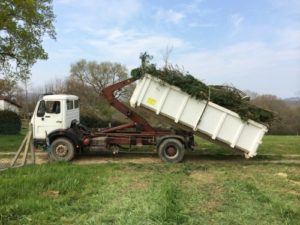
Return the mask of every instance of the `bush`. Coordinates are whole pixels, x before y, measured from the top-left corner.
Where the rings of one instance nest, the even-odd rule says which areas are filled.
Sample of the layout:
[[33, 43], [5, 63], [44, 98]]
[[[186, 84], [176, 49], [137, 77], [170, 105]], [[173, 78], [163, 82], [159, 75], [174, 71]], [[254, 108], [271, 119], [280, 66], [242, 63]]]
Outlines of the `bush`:
[[14, 112], [7, 110], [3, 110], [5, 111], [0, 111], [0, 134], [17, 134], [20, 132], [21, 128], [21, 120], [19, 116]]
[[81, 115], [80, 118], [80, 123], [88, 127], [89, 128], [105, 128], [109, 126], [109, 122], [113, 128], [115, 126], [121, 125], [121, 122], [117, 121], [111, 121], [100, 119], [97, 117], [89, 115]]

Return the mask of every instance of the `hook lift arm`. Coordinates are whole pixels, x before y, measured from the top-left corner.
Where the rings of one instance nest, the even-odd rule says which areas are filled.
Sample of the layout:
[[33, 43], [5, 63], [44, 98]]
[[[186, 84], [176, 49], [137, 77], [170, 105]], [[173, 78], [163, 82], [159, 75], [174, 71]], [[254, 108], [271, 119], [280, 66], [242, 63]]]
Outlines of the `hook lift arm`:
[[111, 85], [105, 88], [101, 91], [101, 94], [108, 102], [111, 105], [120, 112], [122, 113], [134, 122], [136, 126], [137, 125], [141, 126], [142, 130], [142, 131], [151, 132], [155, 132], [154, 130], [145, 119], [133, 111], [124, 104], [114, 97], [114, 92], [117, 91], [130, 84], [137, 80], [136, 78], [130, 78], [125, 80]]

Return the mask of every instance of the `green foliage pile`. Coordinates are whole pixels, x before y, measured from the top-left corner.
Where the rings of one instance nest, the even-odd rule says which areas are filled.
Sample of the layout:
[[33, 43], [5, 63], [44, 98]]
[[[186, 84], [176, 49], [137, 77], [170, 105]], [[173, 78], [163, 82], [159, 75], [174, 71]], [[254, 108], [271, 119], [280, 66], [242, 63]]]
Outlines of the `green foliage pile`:
[[162, 80], [171, 85], [178, 86], [181, 90], [198, 99], [207, 99], [208, 97], [209, 88], [207, 85], [193, 77], [193, 76], [189, 74], [185, 75], [180, 71], [177, 69], [173, 69], [165, 68], [162, 70], [156, 69], [155, 65], [151, 64], [153, 65], [148, 66], [145, 68], [137, 68], [132, 70], [131, 72], [131, 76], [138, 79], [142, 77], [146, 73], [158, 78]]
[[0, 134], [16, 134], [20, 133], [21, 127], [21, 120], [19, 116], [14, 112], [7, 110], [3, 110], [5, 111], [0, 111]]
[[272, 112], [257, 107], [249, 103], [249, 99], [245, 99], [241, 91], [235, 88], [224, 86], [209, 86], [202, 82], [197, 79], [188, 73], [186, 74], [178, 69], [171, 67], [166, 67], [162, 69], [157, 69], [155, 65], [151, 64], [152, 65], [143, 66], [136, 68], [131, 71], [131, 76], [137, 79], [141, 78], [145, 74], [149, 74], [160, 79], [169, 84], [179, 87], [183, 91], [187, 93], [193, 97], [200, 100], [209, 100], [215, 103], [239, 114], [242, 119], [246, 121], [246, 120], [251, 119], [258, 122], [269, 123], [275, 118]]

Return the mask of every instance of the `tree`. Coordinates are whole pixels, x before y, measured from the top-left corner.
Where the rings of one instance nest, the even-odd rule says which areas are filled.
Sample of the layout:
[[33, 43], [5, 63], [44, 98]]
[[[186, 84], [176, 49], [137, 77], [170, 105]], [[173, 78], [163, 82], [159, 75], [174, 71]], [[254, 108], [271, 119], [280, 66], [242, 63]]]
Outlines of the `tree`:
[[16, 82], [7, 78], [3, 79], [0, 79], [0, 96], [4, 96], [9, 98], [11, 99], [15, 98], [16, 92], [18, 88]]
[[[76, 95], [80, 98], [80, 113], [82, 122], [90, 127], [103, 127], [107, 126], [109, 122], [113, 123], [113, 124], [122, 122], [126, 122], [124, 115], [119, 112], [110, 106], [110, 104], [104, 99], [99, 96], [99, 93], [94, 90], [91, 86], [85, 85], [81, 82], [71, 77], [65, 81], [65, 93]], [[90, 120], [93, 124], [86, 123], [86, 119]]]
[[63, 80], [59, 78], [57, 78], [55, 79], [50, 81], [44, 85], [44, 93], [48, 93], [59, 94], [64, 93], [69, 94], [67, 88], [67, 81]]
[[254, 99], [258, 97], [259, 95], [259, 94], [253, 91], [249, 90], [244, 90], [244, 92], [248, 97], [249, 95], [250, 99]]
[[105, 62], [99, 63], [92, 61], [88, 62], [83, 59], [76, 63], [71, 65], [71, 78], [76, 80], [80, 82], [81, 84], [90, 86], [98, 95], [102, 89], [109, 85], [125, 79], [129, 76], [128, 75], [126, 67], [118, 63]]
[[270, 128], [270, 133], [275, 134], [295, 134], [299, 132], [297, 128], [297, 116], [299, 119], [299, 115], [298, 117], [296, 111], [291, 107], [284, 101], [272, 95], [262, 95], [257, 97], [250, 102], [254, 104], [255, 105], [272, 111], [276, 113], [276, 118], [272, 123], [272, 124]]
[[295, 123], [296, 129], [296, 134], [299, 135], [300, 135], [300, 106], [298, 106], [298, 107], [294, 109], [295, 114], [296, 116], [295, 115], [296, 119], [295, 121], [296, 125]]
[[39, 59], [45, 59], [49, 58], [42, 46], [42, 40], [45, 34], [54, 40], [56, 35], [53, 23], [55, 18], [52, 6], [52, 0], [1, 0], [0, 3], [0, 74], [5, 75], [10, 75], [19, 78], [29, 75], [31, 66]]
[[142, 52], [144, 53], [141, 53], [139, 59], [140, 57], [141, 63], [141, 67], [144, 71], [150, 64], [150, 62], [153, 58], [154, 57], [150, 55], [146, 52]]
[[[70, 78], [66, 81], [66, 87], [67, 93], [78, 95], [81, 99], [81, 103], [82, 115], [87, 116], [96, 117], [102, 120], [107, 121], [124, 120], [124, 116], [110, 106], [105, 99], [101, 98], [99, 95], [102, 89], [110, 85], [126, 79], [128, 75], [126, 67], [118, 63], [105, 62], [99, 63], [92, 61], [89, 62], [83, 59], [74, 64], [71, 65], [71, 74]], [[115, 97], [118, 98], [122, 96], [122, 100], [127, 97], [131, 89], [125, 89], [115, 94]]]
[[162, 56], [164, 63], [164, 68], [168, 68], [169, 64], [169, 62], [170, 56], [173, 50], [173, 46], [167, 46], [165, 50], [162, 52]]

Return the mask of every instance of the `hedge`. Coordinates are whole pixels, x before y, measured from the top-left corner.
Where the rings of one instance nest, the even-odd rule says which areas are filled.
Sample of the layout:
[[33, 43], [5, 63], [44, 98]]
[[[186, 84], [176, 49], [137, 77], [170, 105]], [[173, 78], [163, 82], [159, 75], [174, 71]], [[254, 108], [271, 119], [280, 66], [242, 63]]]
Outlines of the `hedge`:
[[112, 127], [117, 126], [121, 124], [119, 121], [111, 121], [100, 119], [97, 117], [89, 115], [81, 115], [80, 118], [80, 123], [88, 127], [89, 128], [107, 128], [110, 123]]
[[4, 110], [0, 111], [0, 134], [16, 134], [20, 133], [21, 127], [21, 120], [18, 114], [12, 111], [7, 110]]

